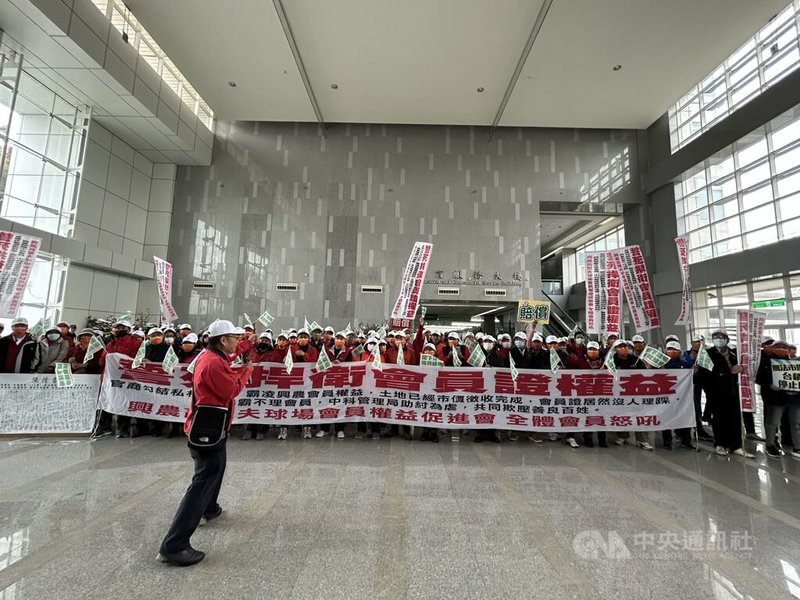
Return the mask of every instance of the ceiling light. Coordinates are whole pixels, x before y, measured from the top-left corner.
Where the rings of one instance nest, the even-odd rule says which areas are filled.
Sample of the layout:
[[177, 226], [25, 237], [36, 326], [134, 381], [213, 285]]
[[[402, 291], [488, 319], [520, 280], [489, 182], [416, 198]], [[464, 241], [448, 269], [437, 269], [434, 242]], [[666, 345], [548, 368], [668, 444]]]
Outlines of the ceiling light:
[[338, 84], [334, 83], [332, 83], [331, 86], [331, 88], [335, 90], [339, 88]]
[[543, 261], [547, 259], [556, 254], [564, 249], [564, 246], [559, 246], [554, 250], [548, 253], [544, 256], [542, 256], [540, 260]]
[[614, 71], [618, 71], [622, 69], [622, 65], [620, 64], [616, 64], [618, 65], [613, 66], [612, 70]]
[[229, 81], [228, 84], [231, 87], [237, 87], [237, 83], [234, 81]]
[[484, 92], [484, 87], [478, 87], [477, 90], [478, 93], [480, 93]]
[[617, 218], [615, 217], [608, 217], [601, 222], [600, 225], [604, 225], [609, 223], [615, 220]]

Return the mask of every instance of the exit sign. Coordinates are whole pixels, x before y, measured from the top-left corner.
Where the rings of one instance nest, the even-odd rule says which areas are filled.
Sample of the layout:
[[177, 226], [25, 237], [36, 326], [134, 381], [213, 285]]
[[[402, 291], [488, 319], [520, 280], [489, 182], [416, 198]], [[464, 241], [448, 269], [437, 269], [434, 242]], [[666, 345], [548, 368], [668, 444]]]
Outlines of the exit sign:
[[777, 299], [773, 299], [760, 301], [754, 301], [752, 304], [752, 309], [761, 308], [780, 307], [785, 306], [785, 298], [781, 298]]

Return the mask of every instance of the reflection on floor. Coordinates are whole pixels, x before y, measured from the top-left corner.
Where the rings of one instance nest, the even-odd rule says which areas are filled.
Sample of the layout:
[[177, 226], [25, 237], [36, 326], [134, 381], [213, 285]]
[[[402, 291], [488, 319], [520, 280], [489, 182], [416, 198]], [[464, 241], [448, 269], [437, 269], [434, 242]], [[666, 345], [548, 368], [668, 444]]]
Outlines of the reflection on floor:
[[0, 600], [119, 598], [320, 598], [599, 598], [768, 599], [800, 597], [800, 462], [789, 457], [767, 460], [762, 451], [755, 460], [681, 450], [647, 452], [631, 447], [569, 449], [563, 442], [474, 444], [469, 437], [437, 444], [391, 440], [324, 439], [276, 441], [274, 432], [266, 441], [230, 441], [228, 470], [220, 499], [226, 513], [196, 533], [192, 543], [209, 554], [204, 562], [184, 570], [155, 562], [157, 548], [190, 477], [191, 466], [184, 440], [172, 439], [97, 440], [3, 439], [0, 448]]

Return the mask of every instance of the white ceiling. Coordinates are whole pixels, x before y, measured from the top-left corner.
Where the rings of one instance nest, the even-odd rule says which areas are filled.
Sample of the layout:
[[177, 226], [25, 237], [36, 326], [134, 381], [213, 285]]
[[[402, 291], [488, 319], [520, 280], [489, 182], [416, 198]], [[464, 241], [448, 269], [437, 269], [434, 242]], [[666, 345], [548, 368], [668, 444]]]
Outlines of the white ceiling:
[[[353, 122], [491, 125], [543, 0], [284, 0], [284, 6], [324, 119], [328, 122]], [[646, 128], [673, 102], [786, 5], [788, 0], [554, 0], [502, 119], [501, 125]], [[222, 120], [313, 121], [315, 117], [272, 0], [128, 0], [130, 8]], [[623, 64], [622, 71], [611, 71], [614, 64]]]

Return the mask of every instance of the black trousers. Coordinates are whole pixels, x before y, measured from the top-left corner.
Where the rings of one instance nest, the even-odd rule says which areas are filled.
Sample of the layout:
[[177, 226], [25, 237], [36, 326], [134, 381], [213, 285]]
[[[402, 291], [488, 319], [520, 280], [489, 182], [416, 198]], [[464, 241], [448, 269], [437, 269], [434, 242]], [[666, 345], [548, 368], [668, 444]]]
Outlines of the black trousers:
[[703, 421], [710, 421], [710, 415], [704, 415], [701, 407], [702, 395], [702, 388], [699, 383], [695, 383], [693, 389], [693, 396], [697, 430], [700, 432], [704, 430], [703, 425]]
[[[681, 442], [685, 444], [691, 444], [691, 428], [683, 428], [675, 430]], [[671, 447], [673, 440], [673, 434], [672, 430], [662, 430], [662, 439], [664, 447]]]
[[721, 446], [732, 451], [742, 447], [742, 429], [741, 425], [742, 419], [740, 408], [739, 398], [731, 394], [727, 396], [714, 398], [714, 402], [712, 412], [712, 427], [715, 440], [714, 442], [715, 446]]
[[190, 447], [190, 453], [194, 461], [194, 473], [190, 484], [183, 497], [170, 527], [161, 545], [160, 552], [164, 554], [172, 554], [187, 549], [190, 545], [190, 539], [203, 516], [215, 512], [226, 465], [226, 448], [224, 444], [219, 450], [197, 450]]

